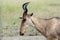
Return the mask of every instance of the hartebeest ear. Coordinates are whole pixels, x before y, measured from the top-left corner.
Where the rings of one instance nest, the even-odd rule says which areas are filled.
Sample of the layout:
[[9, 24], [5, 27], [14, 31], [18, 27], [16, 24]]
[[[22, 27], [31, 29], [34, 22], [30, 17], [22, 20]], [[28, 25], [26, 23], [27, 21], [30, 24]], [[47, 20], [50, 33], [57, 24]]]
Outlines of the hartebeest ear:
[[29, 15], [32, 16], [34, 14], [32, 13]]
[[21, 19], [23, 19], [23, 17], [18, 17]]

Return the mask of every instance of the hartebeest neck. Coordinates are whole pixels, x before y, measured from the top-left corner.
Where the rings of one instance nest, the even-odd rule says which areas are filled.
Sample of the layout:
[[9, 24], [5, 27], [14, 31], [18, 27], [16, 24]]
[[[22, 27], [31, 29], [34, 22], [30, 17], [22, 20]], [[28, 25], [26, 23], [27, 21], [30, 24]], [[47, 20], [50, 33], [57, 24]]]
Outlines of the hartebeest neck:
[[32, 16], [31, 19], [32, 23], [33, 23], [35, 28], [45, 36], [47, 36], [45, 34], [46, 22], [45, 20]]

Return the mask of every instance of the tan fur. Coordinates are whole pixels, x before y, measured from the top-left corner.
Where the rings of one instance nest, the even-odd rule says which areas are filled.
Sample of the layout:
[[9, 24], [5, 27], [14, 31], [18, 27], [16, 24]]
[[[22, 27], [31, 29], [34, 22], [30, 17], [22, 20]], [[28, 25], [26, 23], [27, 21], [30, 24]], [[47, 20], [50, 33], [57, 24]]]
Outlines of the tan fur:
[[[49, 39], [54, 40], [58, 40], [58, 36], [57, 32], [60, 32], [60, 25], [59, 27], [60, 23], [59, 19], [60, 21], [60, 19], [56, 18], [46, 19], [48, 20], [44, 19], [41, 19], [37, 17], [31, 16], [33, 17], [28, 18], [30, 17], [26, 17], [26, 20], [24, 24], [25, 25], [31, 25], [35, 28], [41, 33], [43, 34], [41, 35], [44, 35], [47, 39], [51, 40]], [[21, 29], [24, 30], [24, 29], [25, 28]], [[24, 27], [25, 27], [26, 26], [24, 26]], [[21, 32], [22, 32], [22, 31], [21, 30]]]

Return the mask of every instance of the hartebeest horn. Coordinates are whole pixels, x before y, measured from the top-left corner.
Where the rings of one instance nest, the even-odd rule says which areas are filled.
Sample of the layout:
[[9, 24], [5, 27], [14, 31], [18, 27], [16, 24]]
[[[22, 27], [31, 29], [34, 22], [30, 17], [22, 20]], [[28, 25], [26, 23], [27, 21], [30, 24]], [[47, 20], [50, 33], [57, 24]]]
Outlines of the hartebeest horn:
[[25, 2], [22, 6], [22, 7], [24, 11], [24, 13], [27, 13], [28, 11], [27, 6], [29, 3], [28, 1], [26, 4]]
[[23, 4], [22, 7], [24, 11], [23, 13], [23, 17], [18, 17], [21, 19], [25, 19], [28, 11], [27, 7], [29, 3], [30, 2], [27, 2]]
[[27, 2], [23, 4], [22, 7], [24, 11], [23, 14], [23, 19], [25, 19], [28, 11], [27, 6], [29, 3], [30, 2]]

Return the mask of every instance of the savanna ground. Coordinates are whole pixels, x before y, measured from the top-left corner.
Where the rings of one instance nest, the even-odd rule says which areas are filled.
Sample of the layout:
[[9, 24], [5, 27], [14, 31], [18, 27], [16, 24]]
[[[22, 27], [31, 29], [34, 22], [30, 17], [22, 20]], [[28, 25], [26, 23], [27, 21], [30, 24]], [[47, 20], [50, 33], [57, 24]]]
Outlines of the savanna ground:
[[[2, 37], [3, 36], [3, 39], [2, 40], [29, 40], [29, 38], [30, 38], [31, 40], [35, 39], [35, 40], [39, 40], [40, 39], [43, 40], [43, 37], [40, 38], [39, 37], [34, 37], [34, 38], [31, 37], [31, 38], [29, 37], [28, 39], [26, 39], [27, 37], [26, 38], [22, 39], [23, 37], [21, 37], [19, 36], [19, 31], [20, 31], [20, 24], [21, 24], [21, 19], [19, 19], [20, 16], [22, 16], [22, 13], [23, 13], [22, 6], [23, 3], [25, 3], [25, 2], [30, 2], [30, 4], [29, 3], [28, 10], [30, 11], [28, 13], [32, 13], [33, 12], [35, 17], [36, 16], [36, 17], [39, 17], [44, 19], [47, 19], [52, 17], [60, 17], [60, 0], [0, 0], [0, 37]], [[30, 26], [28, 28], [26, 28], [26, 33], [25, 33], [26, 35], [40, 35], [41, 36], [40, 33], [35, 29], [33, 27]], [[10, 38], [5, 36], [10, 36]], [[12, 36], [14, 36], [13, 38]], [[19, 38], [20, 37], [20, 38]], [[45, 39], [44, 39], [45, 40]]]

